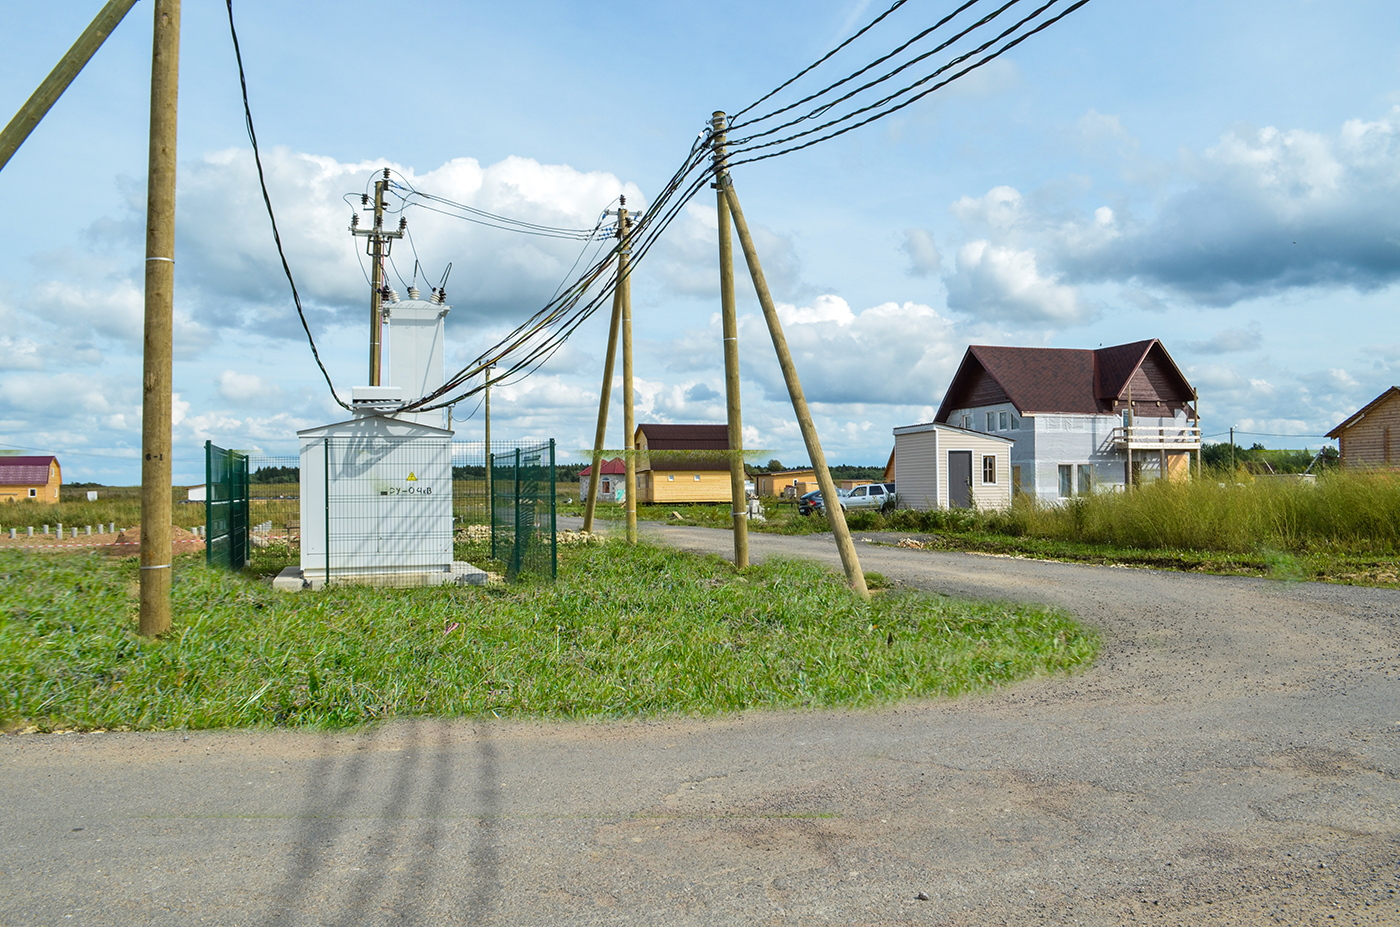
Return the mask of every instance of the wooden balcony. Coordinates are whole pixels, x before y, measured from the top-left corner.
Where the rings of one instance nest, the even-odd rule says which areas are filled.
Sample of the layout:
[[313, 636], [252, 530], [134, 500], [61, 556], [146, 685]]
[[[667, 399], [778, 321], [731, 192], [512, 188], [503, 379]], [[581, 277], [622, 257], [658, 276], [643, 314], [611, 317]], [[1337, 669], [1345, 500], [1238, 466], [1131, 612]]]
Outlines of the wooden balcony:
[[1178, 425], [1156, 426], [1134, 425], [1116, 427], [1113, 432], [1112, 441], [1115, 448], [1134, 450], [1161, 450], [1183, 452], [1198, 451], [1201, 447], [1201, 433], [1198, 425]]

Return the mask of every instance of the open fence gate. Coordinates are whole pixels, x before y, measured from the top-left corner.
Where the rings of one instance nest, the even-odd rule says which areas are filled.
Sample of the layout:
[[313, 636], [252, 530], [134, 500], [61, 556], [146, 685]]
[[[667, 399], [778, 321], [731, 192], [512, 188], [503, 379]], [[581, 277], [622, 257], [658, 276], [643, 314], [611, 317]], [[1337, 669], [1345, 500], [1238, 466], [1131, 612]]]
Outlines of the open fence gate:
[[515, 578], [522, 570], [538, 576], [557, 577], [556, 494], [555, 442], [552, 438], [548, 443], [490, 456], [488, 467], [491, 508], [491, 536], [492, 558], [506, 563], [507, 578]]
[[206, 440], [206, 564], [232, 570], [240, 570], [248, 562], [249, 528], [249, 462], [246, 454], [216, 446]]

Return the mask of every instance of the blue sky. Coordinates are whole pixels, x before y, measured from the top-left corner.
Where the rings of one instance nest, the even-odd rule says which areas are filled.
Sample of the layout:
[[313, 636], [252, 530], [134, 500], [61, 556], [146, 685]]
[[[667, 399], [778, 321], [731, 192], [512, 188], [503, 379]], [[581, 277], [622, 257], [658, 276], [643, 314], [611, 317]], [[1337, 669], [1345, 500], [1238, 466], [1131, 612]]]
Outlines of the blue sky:
[[[929, 419], [968, 343], [1088, 347], [1158, 336], [1200, 391], [1205, 430], [1316, 435], [1399, 379], [1400, 338], [1392, 321], [1400, 252], [1400, 25], [1383, 2], [1097, 0], [986, 68], [893, 117], [804, 152], [735, 169], [735, 183], [756, 235], [831, 462], [883, 463], [896, 426]], [[342, 389], [364, 382], [366, 291], [340, 197], [389, 164], [422, 189], [535, 221], [589, 226], [618, 191], [645, 203], [677, 167], [712, 109], [738, 110], [841, 41], [888, 4], [881, 2], [654, 4], [511, 3], [236, 3], [255, 119], [284, 238], [330, 373]], [[151, 4], [142, 0], [0, 175], [12, 236], [0, 264], [0, 445], [60, 454], [67, 479], [135, 483], [140, 435], [140, 319]], [[270, 453], [293, 452], [295, 430], [337, 419], [292, 311], [255, 185], [223, 3], [185, 3], [182, 43], [177, 233], [176, 482], [201, 478], [203, 440]], [[706, 189], [638, 269], [634, 283], [640, 421], [723, 421], [713, 197]], [[468, 360], [549, 296], [576, 254], [575, 245], [517, 238], [410, 211], [418, 253], [434, 280], [450, 260], [449, 362]], [[591, 444], [607, 320], [600, 314], [542, 372], [493, 393], [493, 438], [555, 437], [567, 454]], [[794, 464], [806, 457], [741, 263], [739, 280], [746, 444]], [[0, 100], [12, 114], [102, 5], [94, 0], [15, 9], [4, 34]], [[879, 36], [910, 35], [953, 7], [948, 1], [909, 0]], [[1245, 436], [1272, 446], [1317, 446], [1318, 438]], [[608, 444], [621, 446], [621, 411], [616, 390]], [[480, 415], [457, 426], [465, 440], [480, 434]]]

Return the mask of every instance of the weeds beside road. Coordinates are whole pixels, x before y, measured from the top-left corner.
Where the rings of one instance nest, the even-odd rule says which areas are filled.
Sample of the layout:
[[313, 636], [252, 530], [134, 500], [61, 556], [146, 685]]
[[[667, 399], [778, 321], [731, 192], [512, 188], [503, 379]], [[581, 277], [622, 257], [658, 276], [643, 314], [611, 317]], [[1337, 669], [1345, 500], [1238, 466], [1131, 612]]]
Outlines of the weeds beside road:
[[[989, 553], [1086, 563], [1135, 565], [1188, 571], [1387, 586], [1400, 585], [1400, 478], [1390, 473], [1328, 473], [1313, 485], [1290, 479], [1208, 473], [1206, 478], [1183, 483], [1151, 483], [1132, 492], [1104, 492], [1048, 506], [1021, 497], [1008, 512], [901, 509], [886, 513], [863, 511], [847, 513], [850, 530], [877, 534], [880, 540], [892, 543], [909, 536], [928, 549]], [[728, 528], [730, 505], [640, 506], [639, 518], [676, 525]], [[800, 535], [830, 531], [824, 515], [799, 516], [793, 503], [765, 501], [766, 520], [749, 525], [754, 532]], [[623, 517], [619, 505], [599, 505], [600, 519], [612, 524]]]

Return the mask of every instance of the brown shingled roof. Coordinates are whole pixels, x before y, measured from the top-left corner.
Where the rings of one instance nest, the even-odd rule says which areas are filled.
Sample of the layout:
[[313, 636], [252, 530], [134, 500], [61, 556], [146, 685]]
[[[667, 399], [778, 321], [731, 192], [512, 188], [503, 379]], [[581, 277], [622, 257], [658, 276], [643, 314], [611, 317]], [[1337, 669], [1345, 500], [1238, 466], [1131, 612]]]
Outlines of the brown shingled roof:
[[729, 450], [728, 425], [720, 424], [649, 424], [638, 425], [638, 431], [645, 433], [648, 447], [653, 450]]
[[698, 452], [729, 451], [728, 426], [723, 424], [661, 424], [649, 423], [638, 426], [637, 431], [645, 434], [648, 453], [644, 469], [663, 470], [728, 471], [730, 467], [727, 456], [722, 455], [709, 456]]
[[1122, 399], [1129, 380], [1153, 351], [1160, 352], [1161, 367], [1175, 380], [1183, 398], [1192, 396], [1192, 389], [1158, 340], [1152, 339], [1093, 350], [970, 345], [934, 420], [945, 423], [954, 409], [980, 404], [968, 401], [973, 382], [982, 371], [1000, 387], [1008, 401], [1023, 414], [1050, 413], [1105, 414], [1113, 411], [1115, 401]]

